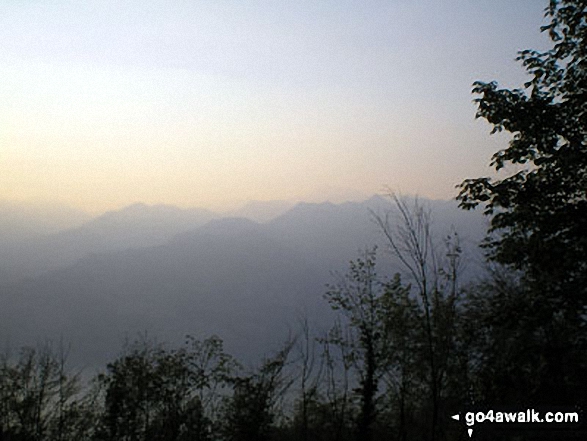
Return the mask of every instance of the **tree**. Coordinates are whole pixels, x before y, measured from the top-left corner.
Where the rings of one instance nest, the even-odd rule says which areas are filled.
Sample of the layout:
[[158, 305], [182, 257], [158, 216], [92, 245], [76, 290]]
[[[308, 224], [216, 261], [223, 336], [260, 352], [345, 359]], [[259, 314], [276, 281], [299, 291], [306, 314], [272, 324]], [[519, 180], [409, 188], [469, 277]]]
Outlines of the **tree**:
[[213, 429], [217, 410], [221, 400], [220, 391], [227, 386], [237, 363], [223, 351], [222, 341], [215, 336], [201, 342], [188, 336], [185, 347], [171, 350], [147, 342], [137, 343], [118, 359], [108, 365], [108, 372], [100, 377], [105, 389], [103, 423], [100, 439], [173, 441], [178, 440], [210, 440]]
[[65, 370], [66, 355], [63, 349], [56, 354], [48, 344], [40, 349], [26, 348], [22, 349], [16, 361], [6, 355], [0, 358], [0, 440], [12, 440], [33, 441], [42, 440], [59, 441], [87, 439], [92, 428], [86, 425], [90, 411], [86, 406], [80, 394], [79, 376], [67, 374]]
[[341, 335], [331, 334], [331, 340], [339, 345], [351, 344], [353, 348], [353, 354], [359, 368], [360, 383], [361, 408], [357, 428], [357, 439], [369, 441], [372, 439], [372, 428], [376, 418], [375, 401], [386, 348], [382, 324], [381, 302], [383, 290], [375, 272], [376, 260], [374, 250], [366, 253], [364, 257], [351, 262], [349, 272], [344, 277], [340, 277], [338, 283], [330, 287], [325, 296], [333, 309], [338, 310], [347, 318], [352, 334], [349, 342], [343, 341]]
[[[411, 281], [414, 286], [408, 286], [407, 291], [402, 290], [398, 278], [395, 290], [388, 290], [385, 303], [388, 308], [386, 324], [387, 333], [391, 336], [397, 353], [407, 363], [411, 357], [419, 357], [420, 364], [426, 367], [424, 377], [428, 395], [427, 402], [431, 404], [429, 434], [431, 440], [442, 439], [444, 435], [440, 421], [441, 403], [447, 383], [456, 344], [458, 315], [457, 310], [457, 301], [460, 293], [459, 284], [459, 275], [461, 251], [457, 232], [452, 232], [446, 237], [444, 255], [438, 252], [438, 247], [432, 229], [431, 212], [416, 199], [411, 203], [391, 192], [390, 197], [392, 206], [383, 216], [373, 213], [376, 221], [382, 230], [392, 255], [398, 259], [406, 274], [406, 279]], [[408, 377], [399, 380], [404, 384], [399, 388], [404, 394]], [[416, 340], [419, 344], [407, 343], [407, 339]], [[400, 412], [406, 408], [401, 406], [401, 400], [406, 398], [400, 396]], [[412, 324], [416, 324], [417, 333], [413, 333]], [[413, 353], [412, 349], [421, 348]]]
[[324, 366], [324, 362], [320, 363], [316, 352], [316, 348], [318, 341], [311, 335], [310, 328], [307, 318], [304, 318], [301, 322], [301, 330], [300, 334], [296, 340], [298, 374], [299, 394], [294, 406], [293, 425], [296, 436], [300, 441], [306, 441], [315, 438], [314, 433], [318, 431], [320, 421], [318, 417], [320, 407], [319, 396], [319, 385], [322, 378], [322, 373]]
[[388, 338], [388, 359], [383, 379], [389, 391], [393, 391], [393, 394], [388, 394], [392, 401], [389, 403], [390, 411], [389, 419], [397, 420], [394, 425], [397, 433], [397, 439], [401, 441], [408, 439], [408, 431], [412, 414], [411, 409], [415, 407], [418, 395], [418, 391], [421, 387], [420, 375], [422, 360], [420, 347], [422, 333], [418, 302], [411, 293], [411, 286], [402, 287], [399, 274], [395, 275], [390, 289], [386, 289], [383, 297], [384, 309], [386, 313], [383, 319], [384, 332]]
[[[124, 355], [107, 366], [108, 373], [99, 377], [105, 388], [104, 411], [104, 430], [100, 439], [113, 440], [139, 440], [146, 439], [161, 418], [161, 410], [182, 401], [181, 397], [173, 397], [170, 403], [167, 398], [170, 387], [165, 385], [166, 393], [159, 395], [165, 381], [165, 377], [161, 377], [161, 371], [158, 367], [164, 364], [169, 365], [169, 360], [165, 363], [166, 352], [161, 348], [154, 347], [149, 343], [145, 342], [140, 345], [136, 343]], [[184, 370], [177, 380], [178, 382], [187, 377]], [[177, 427], [174, 421], [166, 425]], [[182, 370], [181, 364], [177, 363], [177, 367]], [[177, 371], [172, 375], [178, 375]]]
[[278, 415], [277, 408], [292, 383], [291, 379], [284, 374], [284, 370], [294, 343], [288, 340], [281, 350], [275, 356], [265, 359], [259, 369], [249, 374], [235, 376], [231, 381], [233, 388], [233, 395], [225, 401], [225, 406], [223, 418], [223, 436], [228, 441], [268, 441], [272, 439], [280, 439], [275, 433], [277, 429], [276, 419]]
[[353, 410], [352, 396], [350, 392], [351, 378], [351, 371], [356, 357], [353, 353], [352, 336], [349, 328], [342, 325], [341, 320], [337, 319], [333, 327], [327, 332], [325, 336], [319, 339], [322, 345], [322, 355], [325, 368], [324, 383], [324, 396], [326, 401], [325, 410], [324, 426], [331, 437], [326, 439], [337, 441], [350, 439], [349, 435], [352, 431], [350, 420]]
[[211, 422], [213, 430], [218, 430], [217, 424], [218, 416], [223, 399], [225, 390], [233, 380], [233, 376], [240, 364], [230, 355], [224, 352], [223, 341], [218, 336], [213, 336], [201, 341], [189, 336], [186, 342], [187, 346], [182, 353], [188, 369], [188, 385], [196, 394], [206, 420]]
[[480, 96], [476, 100], [478, 106], [477, 117], [484, 119], [493, 126], [492, 133], [506, 131], [513, 135], [508, 147], [495, 153], [490, 164], [497, 172], [510, 165], [522, 166], [521, 170], [500, 179], [485, 177], [465, 180], [460, 186], [460, 206], [468, 210], [484, 203], [485, 213], [492, 216], [490, 232], [495, 234], [487, 238], [488, 258], [525, 272], [526, 281], [539, 289], [561, 308], [584, 309], [587, 304], [587, 164], [587, 7], [584, 0], [551, 0], [545, 15], [550, 18], [550, 23], [541, 29], [547, 31], [553, 44], [552, 48], [544, 52], [525, 50], [520, 52], [518, 57], [531, 77], [522, 89], [499, 89], [496, 82], [476, 82], [472, 91]]
[[[547, 31], [553, 46], [545, 52], [524, 49], [518, 56], [530, 77], [521, 89], [499, 89], [496, 82], [476, 82], [473, 89], [478, 107], [477, 116], [493, 125], [492, 133], [506, 131], [513, 135], [508, 147], [495, 153], [490, 164], [496, 171], [505, 172], [510, 165], [520, 169], [501, 178], [485, 177], [465, 180], [460, 186], [459, 200], [461, 208], [470, 209], [482, 204], [491, 219], [490, 231], [485, 243], [489, 259], [521, 274], [521, 287], [507, 292], [494, 284], [493, 289], [484, 293], [493, 299], [479, 309], [490, 333], [488, 338], [497, 344], [500, 335], [508, 335], [514, 339], [511, 346], [513, 359], [501, 361], [512, 366], [532, 366], [530, 374], [536, 379], [535, 386], [519, 390], [519, 396], [550, 403], [555, 401], [566, 404], [587, 395], [586, 385], [587, 267], [587, 138], [587, 5], [584, 0], [551, 0], [545, 14], [550, 21], [541, 31]], [[531, 342], [532, 350], [524, 360], [520, 360], [521, 341]]]

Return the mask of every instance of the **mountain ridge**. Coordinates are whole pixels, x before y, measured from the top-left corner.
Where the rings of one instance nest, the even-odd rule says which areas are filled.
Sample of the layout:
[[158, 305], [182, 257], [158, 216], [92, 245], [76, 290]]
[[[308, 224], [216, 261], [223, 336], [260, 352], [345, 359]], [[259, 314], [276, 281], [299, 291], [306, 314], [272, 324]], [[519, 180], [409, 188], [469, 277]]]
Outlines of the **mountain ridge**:
[[[332, 282], [332, 272], [346, 272], [349, 261], [358, 258], [362, 249], [383, 244], [381, 232], [372, 220], [372, 209], [389, 209], [387, 201], [377, 198], [358, 203], [353, 202], [344, 204], [312, 203], [299, 204], [269, 222], [261, 223], [242, 218], [213, 218], [173, 235], [162, 243], [152, 243], [147, 246], [114, 249], [86, 250], [67, 264], [21, 280], [1, 289], [3, 308], [0, 312], [0, 335], [20, 344], [28, 344], [36, 339], [69, 337], [81, 354], [76, 362], [86, 361], [100, 365], [120, 347], [122, 337], [145, 331], [172, 340], [191, 332], [203, 336], [214, 334], [221, 336], [236, 354], [261, 354], [264, 349], [279, 343], [295, 325], [296, 318], [305, 313], [323, 323], [327, 323], [330, 311], [323, 297], [326, 285]], [[457, 210], [455, 203], [437, 203], [438, 217], [445, 228], [452, 217], [466, 223], [480, 218]], [[391, 274], [400, 268], [380, 246], [379, 261], [382, 274]], [[477, 235], [481, 238], [481, 230], [477, 224]], [[130, 210], [145, 210], [140, 205]]]

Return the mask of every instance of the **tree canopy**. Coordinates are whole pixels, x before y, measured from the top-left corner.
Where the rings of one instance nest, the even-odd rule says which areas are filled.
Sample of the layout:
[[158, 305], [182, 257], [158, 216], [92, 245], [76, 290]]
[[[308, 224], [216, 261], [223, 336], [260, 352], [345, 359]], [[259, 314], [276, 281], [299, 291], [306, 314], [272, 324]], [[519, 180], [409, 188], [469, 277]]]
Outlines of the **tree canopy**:
[[513, 135], [508, 147], [493, 154], [491, 165], [497, 172], [513, 164], [518, 170], [501, 179], [485, 177], [468, 179], [461, 183], [458, 197], [462, 208], [469, 209], [484, 204], [486, 214], [492, 216], [490, 232], [486, 245], [491, 259], [523, 271], [528, 282], [552, 294], [552, 299], [585, 308], [587, 273], [587, 151], [587, 3], [583, 0], [551, 0], [545, 14], [551, 21], [541, 29], [551, 38], [552, 47], [544, 52], [525, 50], [520, 52], [518, 58], [525, 67], [530, 78], [520, 89], [500, 89], [496, 82], [476, 82], [472, 91], [480, 96], [475, 100], [478, 106], [477, 117], [484, 119], [493, 126], [492, 133], [506, 131]]

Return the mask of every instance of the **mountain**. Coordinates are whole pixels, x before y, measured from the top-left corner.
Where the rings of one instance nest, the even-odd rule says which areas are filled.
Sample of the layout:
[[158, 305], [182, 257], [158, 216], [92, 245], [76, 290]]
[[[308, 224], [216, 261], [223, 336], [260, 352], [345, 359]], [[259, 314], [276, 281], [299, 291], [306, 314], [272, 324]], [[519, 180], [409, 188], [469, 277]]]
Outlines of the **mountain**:
[[[305, 255], [314, 257], [320, 264], [335, 268], [345, 267], [349, 260], [355, 258], [365, 249], [379, 246], [379, 257], [383, 265], [388, 265], [391, 272], [401, 271], [400, 264], [390, 257], [385, 239], [380, 227], [375, 220], [375, 216], [388, 217], [390, 224], [399, 221], [399, 213], [388, 197], [375, 196], [362, 202], [350, 202], [335, 204], [329, 202], [317, 204], [309, 203], [300, 203], [281, 216], [268, 223], [267, 227], [273, 235]], [[474, 267], [483, 261], [477, 246], [487, 231], [487, 224], [480, 211], [464, 211], [459, 209], [456, 201], [432, 200], [422, 200], [417, 202], [431, 212], [431, 228], [441, 250], [442, 239], [453, 230], [458, 232], [464, 252], [471, 264], [469, 268], [473, 274], [478, 268]], [[414, 201], [413, 197], [407, 204], [411, 206]]]
[[14, 201], [0, 201], [0, 245], [7, 243], [21, 241], [44, 235], [53, 234], [63, 230], [79, 227], [92, 218], [89, 214], [77, 209], [61, 204], [37, 203]]
[[249, 219], [260, 223], [264, 223], [274, 219], [286, 212], [294, 206], [297, 202], [282, 200], [278, 200], [274, 201], [250, 201], [240, 208], [228, 214], [232, 217], [240, 217]]
[[[259, 223], [243, 218], [222, 218], [202, 221], [212, 213], [187, 212], [169, 207], [134, 206], [102, 217], [77, 229], [51, 236], [54, 256], [62, 262], [67, 258], [72, 264], [18, 282], [0, 289], [0, 344], [9, 341], [15, 346], [47, 338], [58, 340], [62, 338], [70, 342], [75, 363], [95, 366], [103, 364], [117, 354], [125, 337], [134, 338], [141, 331], [168, 341], [177, 341], [188, 333], [202, 338], [215, 333], [225, 340], [227, 350], [244, 359], [250, 359], [278, 345], [296, 326], [299, 318], [306, 315], [315, 323], [326, 327], [330, 320], [330, 310], [323, 298], [326, 284], [334, 282], [332, 272], [346, 272], [349, 261], [358, 257], [361, 250], [379, 244], [380, 274], [392, 274], [401, 268], [387, 253], [381, 232], [373, 219], [373, 213], [396, 215], [386, 198], [376, 197], [363, 202], [310, 204], [301, 203], [269, 222]], [[464, 231], [463, 244], [466, 253], [475, 253], [475, 243], [483, 236], [485, 228], [481, 214], [459, 211], [454, 202], [440, 201], [423, 201], [432, 208], [435, 230], [440, 238], [453, 226]], [[171, 230], [184, 230], [167, 240]], [[199, 221], [202, 225], [188, 228]]]
[[111, 252], [134, 248], [149, 247], [166, 243], [177, 234], [196, 228], [217, 217], [215, 213], [202, 209], [181, 209], [173, 206], [161, 205], [150, 206], [143, 204], [135, 204], [119, 210], [108, 212], [75, 228], [26, 240], [4, 244], [0, 249], [0, 284], [11, 284], [24, 277], [35, 277], [47, 271], [67, 266], [90, 254]]
[[2, 303], [7, 306], [0, 312], [0, 333], [15, 345], [46, 337], [56, 340], [63, 336], [73, 345], [74, 364], [100, 365], [118, 352], [126, 335], [132, 337], [143, 331], [167, 340], [178, 340], [188, 333], [204, 337], [214, 333], [225, 339], [229, 350], [241, 356], [259, 355], [264, 349], [278, 345], [288, 332], [288, 320], [303, 312], [303, 305], [315, 305], [319, 308], [324, 279], [310, 263], [266, 234], [261, 227], [250, 220], [214, 221], [192, 234], [183, 234], [166, 245], [87, 257], [68, 268], [55, 271], [4, 289]]

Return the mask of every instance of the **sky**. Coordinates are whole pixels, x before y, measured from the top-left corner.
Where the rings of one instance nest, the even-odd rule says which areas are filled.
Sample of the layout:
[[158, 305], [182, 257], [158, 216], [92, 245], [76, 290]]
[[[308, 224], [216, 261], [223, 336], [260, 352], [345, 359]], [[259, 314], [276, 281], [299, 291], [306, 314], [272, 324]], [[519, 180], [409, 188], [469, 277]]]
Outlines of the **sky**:
[[476, 118], [471, 85], [476, 80], [497, 80], [506, 87], [519, 87], [527, 77], [515, 58], [518, 50], [548, 47], [548, 39], [539, 32], [546, 0], [307, 0], [113, 1], [3, 0], [0, 4], [0, 200], [55, 201], [97, 213], [138, 202], [225, 210], [249, 200], [338, 200], [358, 198], [390, 190], [444, 200], [456, 196], [455, 185], [467, 178], [490, 174], [488, 164], [492, 153], [507, 145], [507, 135], [489, 136], [490, 126]]

